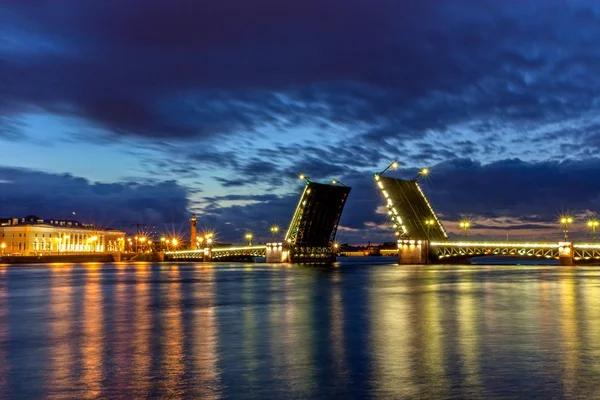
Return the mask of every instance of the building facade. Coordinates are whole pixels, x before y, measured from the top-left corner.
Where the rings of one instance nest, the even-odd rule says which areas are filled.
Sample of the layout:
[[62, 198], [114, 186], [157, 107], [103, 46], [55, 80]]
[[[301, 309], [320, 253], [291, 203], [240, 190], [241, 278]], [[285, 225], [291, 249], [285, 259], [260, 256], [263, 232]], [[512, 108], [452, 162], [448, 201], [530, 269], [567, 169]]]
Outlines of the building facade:
[[53, 219], [45, 220], [35, 216], [28, 216], [21, 218], [13, 218], [0, 220], [0, 251], [7, 255], [37, 255], [60, 254], [102, 253], [119, 252], [124, 250], [125, 238], [125, 233], [121, 231], [101, 228], [71, 220], [59, 220]]

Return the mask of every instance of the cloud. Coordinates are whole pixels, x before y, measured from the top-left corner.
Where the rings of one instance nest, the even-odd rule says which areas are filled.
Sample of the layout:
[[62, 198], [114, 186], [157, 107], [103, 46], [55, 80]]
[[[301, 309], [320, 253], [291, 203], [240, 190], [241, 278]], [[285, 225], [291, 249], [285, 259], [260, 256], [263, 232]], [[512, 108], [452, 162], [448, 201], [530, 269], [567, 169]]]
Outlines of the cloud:
[[[374, 236], [386, 236], [385, 217], [377, 213], [380, 203], [370, 175], [398, 157], [404, 164], [410, 179], [413, 167], [431, 166], [433, 174], [426, 188], [434, 204], [449, 222], [465, 215], [514, 218], [515, 224], [546, 223], [565, 210], [595, 210], [598, 205], [597, 185], [589, 175], [599, 172], [595, 155], [600, 147], [599, 112], [600, 71], [600, 11], [594, 1], [531, 0], [503, 2], [488, 0], [458, 0], [448, 4], [433, 0], [313, 0], [286, 2], [275, 0], [186, 2], [173, 7], [157, 0], [139, 1], [123, 0], [110, 5], [72, 0], [60, 2], [8, 0], [0, 12], [0, 140], [10, 141], [52, 137], [53, 132], [30, 132], [23, 122], [30, 113], [64, 116], [80, 122], [69, 137], [96, 146], [118, 143], [127, 148], [149, 177], [162, 176], [165, 182], [155, 182], [99, 184], [68, 176], [17, 169], [8, 171], [42, 185], [45, 180], [56, 181], [58, 189], [45, 194], [23, 187], [1, 195], [19, 212], [27, 206], [50, 212], [88, 202], [115, 220], [186, 221], [186, 210], [200, 204], [207, 223], [227, 229], [263, 229], [275, 220], [286, 223], [295, 205], [294, 179], [300, 171], [321, 182], [336, 178], [353, 188], [341, 222], [346, 235], [363, 228]], [[76, 191], [74, 199], [61, 193]]]
[[600, 158], [593, 158], [576, 160], [527, 162], [517, 159], [509, 159], [487, 164], [464, 158], [441, 163], [433, 168], [430, 181], [423, 184], [437, 210], [447, 219], [457, 220], [462, 216], [472, 215], [493, 218], [503, 217], [528, 218], [535, 222], [555, 222], [562, 213], [600, 212], [600, 184], [596, 178], [600, 172]]
[[230, 1], [213, 1], [166, 7], [162, 1], [123, 1], [111, 6], [71, 0], [57, 5], [46, 2], [8, 1], [0, 23], [11, 28], [4, 31], [5, 44], [18, 36], [25, 45], [61, 50], [22, 54], [0, 46], [0, 66], [5, 84], [0, 86], [0, 112], [15, 114], [36, 107], [51, 113], [78, 115], [114, 134], [157, 139], [213, 138], [228, 134], [257, 136], [265, 126], [282, 129], [308, 120], [325, 128], [337, 125], [365, 127], [361, 140], [376, 144], [392, 146], [402, 140], [423, 138], [428, 132], [446, 130], [465, 121], [503, 120], [527, 124], [574, 117], [584, 110], [597, 110], [596, 94], [600, 86], [597, 51], [586, 45], [600, 39], [598, 16], [592, 1], [569, 4], [556, 0], [531, 0], [505, 5], [492, 1], [458, 0], [450, 6], [434, 1], [334, 1], [310, 0], [293, 3], [270, 0], [257, 0], [250, 6]]
[[20, 217], [33, 214], [45, 218], [73, 218], [73, 213], [84, 222], [92, 222], [100, 225], [124, 228], [129, 228], [131, 224], [172, 224], [188, 220], [188, 194], [185, 188], [172, 181], [107, 183], [93, 182], [67, 174], [60, 175], [20, 168], [0, 167], [0, 180], [1, 184], [0, 197], [1, 211], [4, 217]]

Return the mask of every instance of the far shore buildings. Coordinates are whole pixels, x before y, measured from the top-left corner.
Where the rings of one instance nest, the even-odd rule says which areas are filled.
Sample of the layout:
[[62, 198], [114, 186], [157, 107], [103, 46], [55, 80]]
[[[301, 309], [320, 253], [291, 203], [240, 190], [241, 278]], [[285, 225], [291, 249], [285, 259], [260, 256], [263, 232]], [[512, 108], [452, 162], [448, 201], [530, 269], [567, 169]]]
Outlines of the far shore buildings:
[[3, 254], [22, 255], [70, 254], [79, 253], [106, 253], [124, 251], [125, 233], [121, 231], [96, 227], [93, 225], [71, 220], [44, 219], [31, 215], [21, 218], [10, 218], [0, 219], [0, 250]]

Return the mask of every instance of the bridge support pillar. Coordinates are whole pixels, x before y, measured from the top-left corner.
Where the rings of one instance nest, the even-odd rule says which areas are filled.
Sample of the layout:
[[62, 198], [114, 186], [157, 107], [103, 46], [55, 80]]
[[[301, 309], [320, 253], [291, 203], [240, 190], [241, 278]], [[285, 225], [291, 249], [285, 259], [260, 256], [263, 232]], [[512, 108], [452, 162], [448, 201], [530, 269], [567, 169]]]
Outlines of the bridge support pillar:
[[411, 264], [429, 264], [429, 245], [428, 241], [422, 240], [398, 240], [398, 264], [402, 265]]
[[210, 261], [212, 257], [211, 250], [210, 248], [204, 248], [203, 262], [208, 262]]
[[286, 261], [284, 258], [283, 243], [266, 243], [266, 263], [281, 263]]
[[573, 244], [570, 242], [559, 242], [559, 266], [574, 266], [574, 257]]

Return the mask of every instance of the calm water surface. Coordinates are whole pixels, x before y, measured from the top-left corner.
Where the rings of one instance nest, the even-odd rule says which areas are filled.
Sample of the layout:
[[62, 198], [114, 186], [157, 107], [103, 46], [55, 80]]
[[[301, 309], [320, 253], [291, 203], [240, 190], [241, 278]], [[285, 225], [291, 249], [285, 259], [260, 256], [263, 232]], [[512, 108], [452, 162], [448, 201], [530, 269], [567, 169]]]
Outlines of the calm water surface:
[[383, 258], [345, 259], [333, 268], [256, 264], [145, 264], [22, 266], [0, 267], [0, 398], [252, 398], [256, 399], [287, 398], [310, 399], [355, 398], [409, 399], [492, 398], [600, 398], [600, 268], [543, 266], [398, 266]]

